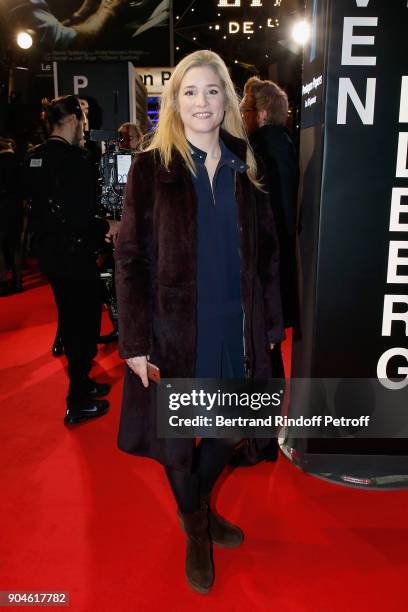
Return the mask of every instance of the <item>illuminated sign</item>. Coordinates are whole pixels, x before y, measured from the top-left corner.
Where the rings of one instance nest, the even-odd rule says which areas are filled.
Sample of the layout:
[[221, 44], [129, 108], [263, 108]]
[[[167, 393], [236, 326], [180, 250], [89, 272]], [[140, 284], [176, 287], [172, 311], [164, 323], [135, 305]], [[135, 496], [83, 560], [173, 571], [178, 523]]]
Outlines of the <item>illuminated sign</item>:
[[[233, 35], [242, 34], [247, 35], [248, 38], [259, 30], [279, 27], [279, 19], [270, 16], [270, 9], [280, 7], [282, 0], [277, 0], [267, 3], [263, 0], [218, 0], [217, 8], [222, 9], [227, 9], [227, 20], [228, 34]], [[255, 9], [250, 13], [253, 13], [253, 18], [242, 20], [237, 20], [238, 14], [238, 9]], [[247, 10], [244, 17], [249, 18]], [[228, 20], [234, 15], [235, 19]]]
[[[241, 32], [245, 34], [253, 34], [255, 33], [254, 29], [255, 25], [255, 21], [246, 21], [242, 22], [242, 24], [236, 21], [229, 21], [228, 24], [228, 30], [229, 34], [236, 34]], [[274, 19], [268, 18], [267, 20], [266, 27], [274, 28], [279, 26], [279, 19]], [[261, 28], [264, 26], [260, 25], [257, 27]]]
[[[218, 8], [237, 8], [241, 6], [241, 0], [219, 0], [217, 4]], [[251, 4], [248, 6], [263, 6], [262, 1], [263, 0], [251, 0]], [[279, 6], [282, 4], [282, 0], [275, 0], [273, 6]]]
[[136, 72], [140, 75], [147, 90], [149, 96], [156, 95], [161, 95], [165, 84], [170, 78], [175, 68], [161, 68], [155, 67], [153, 68], [135, 68]]
[[[220, 8], [237, 8], [241, 7], [241, 5], [247, 3], [240, 0], [219, 0], [217, 7]], [[251, 0], [250, 7], [262, 7], [263, 5], [262, 0]], [[272, 6], [277, 7], [281, 5], [282, 0], [276, 0]]]
[[[241, 7], [241, 0], [219, 0], [218, 5], [216, 5], [220, 8], [229, 7], [233, 8], [237, 7]], [[261, 7], [263, 6], [262, 1], [263, 0], [252, 0], [250, 6], [253, 7]]]

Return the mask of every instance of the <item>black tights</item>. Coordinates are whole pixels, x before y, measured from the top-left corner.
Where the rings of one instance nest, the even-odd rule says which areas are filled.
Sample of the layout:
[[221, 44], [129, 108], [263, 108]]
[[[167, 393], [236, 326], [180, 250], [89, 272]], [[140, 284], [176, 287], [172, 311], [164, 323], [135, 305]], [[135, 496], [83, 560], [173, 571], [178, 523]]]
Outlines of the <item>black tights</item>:
[[165, 470], [180, 512], [185, 513], [191, 513], [200, 510], [200, 497], [204, 497], [209, 496], [215, 483], [231, 457], [235, 446], [239, 440], [206, 438], [201, 440], [196, 449], [193, 464], [193, 471], [188, 473], [166, 467]]

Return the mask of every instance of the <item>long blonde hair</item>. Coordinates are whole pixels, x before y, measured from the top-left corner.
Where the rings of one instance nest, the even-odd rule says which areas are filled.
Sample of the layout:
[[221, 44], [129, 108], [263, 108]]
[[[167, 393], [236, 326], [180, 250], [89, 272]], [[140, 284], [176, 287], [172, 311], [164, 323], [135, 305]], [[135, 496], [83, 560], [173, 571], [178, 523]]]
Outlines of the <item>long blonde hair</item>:
[[145, 150], [158, 150], [163, 164], [168, 168], [175, 150], [179, 153], [192, 173], [196, 175], [196, 168], [185, 136], [184, 128], [178, 108], [178, 96], [182, 80], [190, 69], [198, 67], [211, 67], [218, 76], [224, 88], [225, 100], [225, 114], [221, 127], [234, 136], [245, 140], [247, 144], [246, 161], [249, 167], [248, 176], [257, 187], [261, 186], [257, 179], [257, 168], [255, 159], [247, 139], [239, 107], [239, 99], [225, 63], [219, 55], [209, 50], [199, 50], [183, 58], [177, 65], [171, 77], [164, 88], [161, 100], [159, 120], [153, 136]]

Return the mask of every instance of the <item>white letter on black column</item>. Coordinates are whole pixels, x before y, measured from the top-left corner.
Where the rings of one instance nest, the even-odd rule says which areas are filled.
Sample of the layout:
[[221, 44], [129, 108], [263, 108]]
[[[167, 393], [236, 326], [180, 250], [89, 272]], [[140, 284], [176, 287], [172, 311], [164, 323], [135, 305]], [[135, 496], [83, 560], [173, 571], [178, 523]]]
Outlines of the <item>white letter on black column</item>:
[[367, 78], [366, 98], [365, 105], [363, 105], [356, 91], [352, 82], [349, 78], [339, 78], [339, 84], [338, 103], [337, 124], [347, 124], [347, 106], [348, 98], [349, 96], [363, 124], [367, 124], [372, 125], [374, 121], [376, 78]]
[[342, 65], [376, 65], [376, 56], [354, 56], [352, 53], [353, 49], [353, 45], [374, 45], [375, 41], [375, 36], [358, 36], [353, 34], [354, 26], [367, 27], [376, 27], [378, 24], [378, 17], [344, 17], [342, 52]]
[[[391, 336], [392, 321], [403, 321], [405, 324], [405, 335], [408, 336], [408, 296], [404, 295], [385, 295], [384, 298], [383, 319], [382, 332], [382, 336]], [[395, 304], [402, 304], [406, 307], [404, 312], [394, 312], [393, 308]]]
[[408, 123], [408, 76], [402, 76], [401, 87], [400, 109], [399, 122], [402, 123]]

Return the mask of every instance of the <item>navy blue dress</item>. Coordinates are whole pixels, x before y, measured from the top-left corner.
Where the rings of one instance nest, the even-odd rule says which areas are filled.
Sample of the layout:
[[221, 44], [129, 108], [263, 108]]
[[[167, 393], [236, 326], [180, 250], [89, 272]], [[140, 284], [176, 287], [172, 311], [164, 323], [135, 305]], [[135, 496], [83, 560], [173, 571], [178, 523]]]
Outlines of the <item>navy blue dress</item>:
[[197, 170], [197, 176], [193, 178], [197, 201], [197, 342], [195, 377], [200, 378], [241, 378], [245, 377], [244, 360], [243, 308], [241, 304], [239, 238], [238, 218], [235, 194], [235, 172], [245, 172], [247, 167], [245, 163], [227, 149], [220, 139], [221, 157], [214, 176], [212, 188], [205, 164], [206, 153], [190, 144], [192, 154]]

